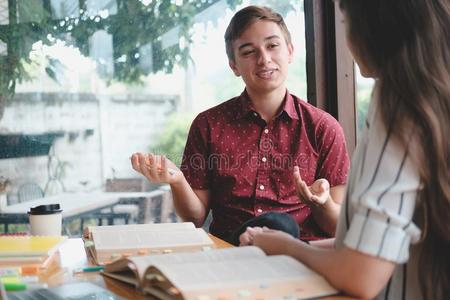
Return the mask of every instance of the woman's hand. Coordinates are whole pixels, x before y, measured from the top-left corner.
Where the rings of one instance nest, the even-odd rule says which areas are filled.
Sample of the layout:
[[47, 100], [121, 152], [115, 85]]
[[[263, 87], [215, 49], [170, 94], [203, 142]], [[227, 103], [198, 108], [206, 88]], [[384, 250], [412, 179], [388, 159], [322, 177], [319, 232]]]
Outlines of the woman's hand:
[[257, 233], [252, 237], [253, 245], [257, 246], [263, 250], [266, 254], [270, 255], [274, 255], [285, 254], [289, 255], [289, 244], [298, 240], [283, 231], [273, 230], [268, 230], [263, 230]]
[[299, 167], [295, 165], [294, 170], [294, 182], [299, 198], [304, 202], [316, 206], [321, 206], [325, 204], [330, 198], [330, 186], [329, 182], [325, 179], [319, 179], [315, 181], [312, 185], [308, 187], [305, 181], [303, 181], [300, 175]]
[[131, 162], [133, 169], [145, 176], [148, 180], [154, 183], [160, 183], [175, 184], [182, 181], [183, 175], [181, 171], [176, 167], [176, 165], [164, 156], [151, 154], [134, 153], [131, 157]]
[[245, 232], [240, 235], [239, 239], [240, 243], [239, 245], [242, 246], [252, 245], [254, 236], [258, 234], [263, 232], [265, 230], [270, 230], [266, 227], [247, 227]]

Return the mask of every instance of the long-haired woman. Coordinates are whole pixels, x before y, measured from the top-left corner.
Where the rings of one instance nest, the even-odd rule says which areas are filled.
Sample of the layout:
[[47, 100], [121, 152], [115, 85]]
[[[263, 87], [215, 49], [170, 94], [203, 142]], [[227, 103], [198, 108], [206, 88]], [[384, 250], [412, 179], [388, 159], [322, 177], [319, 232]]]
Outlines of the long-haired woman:
[[[450, 2], [446, 0], [425, 1], [421, 0], [398, 1], [388, 0], [339, 0], [340, 7], [344, 14], [349, 47], [364, 76], [376, 78], [376, 82], [371, 101], [363, 136], [354, 154], [346, 199], [342, 207], [334, 249], [320, 249], [310, 246], [281, 233], [272, 231], [253, 230], [253, 243], [271, 254], [282, 253], [292, 255], [326, 277], [332, 285], [348, 294], [365, 298], [396, 299], [448, 299], [450, 292], [450, 130]], [[297, 178], [298, 188], [302, 189], [301, 178]]]

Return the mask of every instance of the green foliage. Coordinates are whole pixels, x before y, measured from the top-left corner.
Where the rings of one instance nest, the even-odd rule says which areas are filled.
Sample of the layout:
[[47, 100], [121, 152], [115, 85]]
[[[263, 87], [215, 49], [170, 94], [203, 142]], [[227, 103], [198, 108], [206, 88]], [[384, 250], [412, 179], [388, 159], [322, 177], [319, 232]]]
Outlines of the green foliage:
[[182, 157], [188, 134], [189, 128], [194, 116], [192, 114], [182, 113], [173, 113], [167, 120], [167, 122], [158, 139], [156, 143], [150, 147], [150, 152], [155, 154], [159, 154], [164, 155], [177, 165], [179, 166], [181, 162]]
[[364, 127], [365, 120], [367, 113], [371, 97], [372, 90], [372, 86], [364, 86], [366, 87], [362, 87], [358, 88], [357, 93], [357, 129], [359, 133]]
[[[41, 40], [44, 45], [51, 45], [59, 39], [77, 47], [84, 55], [88, 56], [89, 50], [89, 39], [97, 30], [104, 30], [113, 36], [114, 49], [113, 58], [115, 72], [109, 80], [116, 80], [127, 83], [140, 83], [142, 75], [160, 71], [170, 73], [175, 65], [186, 66], [190, 59], [189, 46], [192, 42], [192, 26], [195, 16], [200, 12], [219, 1], [220, 0], [197, 0], [183, 1], [183, 5], [176, 5], [175, 1], [169, 0], [150, 1], [147, 6], [138, 0], [117, 0], [117, 13], [106, 16], [93, 16], [88, 14], [85, 1], [80, 1], [80, 13], [78, 17], [65, 18], [61, 20], [52, 19], [50, 11], [46, 1], [33, 1], [11, 0], [9, 7], [9, 25], [0, 25], [0, 40], [8, 45], [8, 53], [6, 57], [0, 57], [0, 95], [13, 95], [17, 81], [28, 79], [28, 74], [23, 64], [30, 63], [29, 54], [34, 43]], [[152, 46], [153, 65], [151, 70], [146, 70], [139, 66], [139, 51], [141, 47], [148, 44]], [[184, 43], [176, 43], [168, 48], [162, 49], [161, 36], [174, 28], [178, 29], [178, 38], [184, 40]], [[44, 69], [51, 78], [56, 77], [50, 61]], [[227, 0], [228, 5], [233, 8], [243, 0]], [[17, 20], [18, 12], [21, 20]]]

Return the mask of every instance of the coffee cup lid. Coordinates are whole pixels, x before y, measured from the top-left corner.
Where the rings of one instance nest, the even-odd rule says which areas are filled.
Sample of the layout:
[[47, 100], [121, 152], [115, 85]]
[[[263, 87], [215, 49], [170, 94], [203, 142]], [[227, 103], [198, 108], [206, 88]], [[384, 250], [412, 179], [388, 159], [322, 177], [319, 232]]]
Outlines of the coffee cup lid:
[[60, 208], [60, 204], [50, 204], [46, 205], [40, 205], [35, 207], [31, 207], [29, 212], [28, 213], [28, 214], [33, 215], [39, 215], [54, 214], [62, 212], [62, 209]]

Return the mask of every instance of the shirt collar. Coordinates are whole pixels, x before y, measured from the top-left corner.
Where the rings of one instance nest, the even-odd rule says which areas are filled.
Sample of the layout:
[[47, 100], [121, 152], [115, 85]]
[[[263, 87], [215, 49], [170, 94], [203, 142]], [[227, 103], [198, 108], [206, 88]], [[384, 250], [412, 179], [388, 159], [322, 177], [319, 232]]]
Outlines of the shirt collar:
[[295, 105], [295, 100], [293, 95], [289, 93], [288, 89], [286, 92], [286, 93], [283, 110], [291, 119], [299, 119]]
[[[255, 110], [245, 89], [238, 98], [238, 109], [236, 113], [236, 119], [240, 119], [245, 117], [249, 114], [254, 114]], [[284, 111], [291, 119], [300, 119], [295, 108], [295, 102], [294, 95], [290, 94], [288, 90], [286, 90], [286, 94], [282, 104], [283, 108], [281, 112], [276, 117], [282, 115]]]

